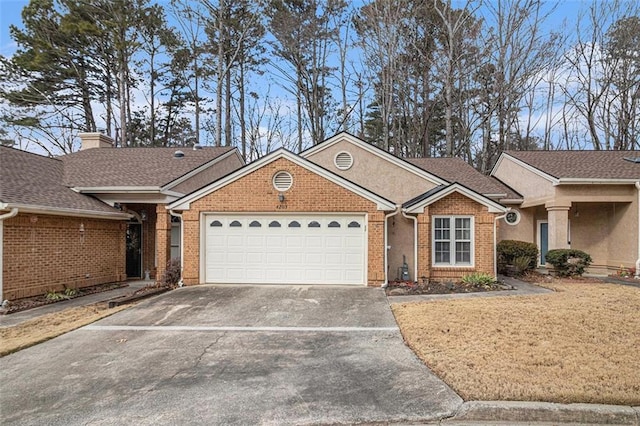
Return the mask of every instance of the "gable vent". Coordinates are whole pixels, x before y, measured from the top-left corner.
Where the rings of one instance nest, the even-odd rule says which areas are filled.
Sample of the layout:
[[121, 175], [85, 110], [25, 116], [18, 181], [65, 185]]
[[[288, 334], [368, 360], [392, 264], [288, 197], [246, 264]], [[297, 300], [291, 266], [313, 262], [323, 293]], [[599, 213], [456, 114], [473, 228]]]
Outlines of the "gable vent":
[[343, 152], [338, 153], [335, 157], [334, 162], [336, 167], [341, 170], [348, 170], [353, 164], [353, 159], [352, 155], [348, 152], [343, 151]]
[[285, 171], [280, 171], [274, 175], [273, 181], [273, 185], [276, 190], [281, 191], [287, 191], [292, 186], [293, 180], [292, 175]]

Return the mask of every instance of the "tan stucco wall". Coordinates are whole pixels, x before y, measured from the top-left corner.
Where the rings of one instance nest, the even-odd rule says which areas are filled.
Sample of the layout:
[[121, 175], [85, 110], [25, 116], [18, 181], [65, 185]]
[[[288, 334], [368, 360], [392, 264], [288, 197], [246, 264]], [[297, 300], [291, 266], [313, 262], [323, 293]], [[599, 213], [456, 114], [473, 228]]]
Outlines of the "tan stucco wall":
[[[426, 192], [437, 185], [386, 160], [344, 140], [322, 150], [310, 154], [307, 159], [367, 189], [396, 203], [400, 204]], [[343, 171], [337, 168], [334, 163], [335, 155], [343, 151], [349, 152], [353, 158], [353, 164], [351, 168]]]
[[535, 241], [536, 235], [536, 227], [535, 208], [522, 209], [516, 208], [511, 209], [516, 210], [520, 213], [521, 218], [519, 223], [516, 225], [509, 225], [504, 220], [500, 220], [497, 222], [498, 232], [498, 240], [508, 240], [531, 241]]
[[[285, 213], [296, 212], [331, 212], [366, 213], [368, 217], [368, 245], [367, 250], [368, 284], [376, 286], [384, 283], [384, 218], [385, 212], [377, 210], [376, 204], [282, 157], [198, 200], [191, 203], [190, 210], [183, 213], [184, 239], [184, 258], [183, 281], [187, 285], [200, 283], [200, 244], [201, 232], [200, 221], [201, 213], [210, 212], [260, 212], [264, 213], [275, 212]], [[293, 186], [284, 193], [287, 203], [281, 204], [278, 200], [278, 191], [273, 188], [272, 181], [274, 174], [283, 170], [288, 171], [293, 176]]]
[[403, 265], [403, 255], [406, 255], [406, 261], [409, 267], [409, 271], [410, 279], [415, 281], [414, 263], [414, 226], [413, 221], [402, 216], [400, 212], [396, 215], [388, 218], [388, 244], [390, 247], [388, 255], [389, 279], [393, 281], [400, 278], [397, 270]]
[[238, 169], [244, 165], [236, 155], [232, 155], [213, 165], [172, 188], [170, 190], [186, 194], [188, 194], [204, 186], [209, 184], [222, 177]]
[[528, 206], [542, 203], [554, 197], [555, 193], [555, 189], [550, 181], [532, 172], [517, 164], [508, 157], [503, 157], [498, 168], [494, 171], [493, 176], [494, 176], [514, 189], [525, 197], [523, 205]]
[[621, 264], [628, 268], [635, 267], [635, 263], [639, 255], [638, 250], [638, 202], [637, 198], [634, 202], [626, 204], [620, 203], [616, 203], [611, 206], [609, 221], [609, 230], [608, 247], [609, 255], [607, 261], [608, 268], [615, 269], [619, 268]]

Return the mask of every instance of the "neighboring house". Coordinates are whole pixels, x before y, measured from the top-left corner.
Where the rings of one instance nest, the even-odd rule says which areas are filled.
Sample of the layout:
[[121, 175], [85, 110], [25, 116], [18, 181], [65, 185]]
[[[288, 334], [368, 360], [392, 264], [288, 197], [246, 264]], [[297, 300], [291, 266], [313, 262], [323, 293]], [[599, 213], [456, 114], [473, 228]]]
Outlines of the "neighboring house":
[[55, 158], [49, 158], [6, 147], [0, 147], [0, 259], [1, 266], [0, 291], [3, 300], [39, 295], [49, 290], [60, 290], [66, 287], [81, 287], [133, 278], [160, 278], [169, 259], [180, 255], [180, 220], [171, 217], [166, 205], [199, 187], [231, 172], [245, 164], [235, 148], [178, 149], [174, 148], [114, 148], [110, 137], [97, 133], [81, 133], [82, 148], [79, 152]]
[[[460, 159], [420, 159], [404, 161], [349, 134], [341, 133], [299, 155], [280, 149], [223, 177], [169, 204], [168, 208], [183, 219], [183, 280], [185, 284], [212, 283], [283, 284], [335, 284], [380, 285], [390, 280], [401, 279], [420, 280], [424, 279], [455, 280], [473, 272], [495, 273], [494, 255], [497, 221], [507, 210], [498, 200], [518, 196], [496, 180], [480, 174]], [[408, 271], [403, 274], [402, 266], [406, 262]]]
[[639, 211], [640, 183], [640, 151], [508, 151], [501, 155], [491, 173], [495, 177], [521, 194], [521, 200], [502, 200], [503, 204], [511, 204], [514, 208], [507, 220], [514, 226], [502, 226], [498, 238], [522, 240], [536, 243], [541, 251], [539, 265], [545, 265], [545, 254], [549, 249], [570, 248], [583, 250], [593, 257], [591, 272], [604, 273], [624, 267], [640, 269], [640, 215]]

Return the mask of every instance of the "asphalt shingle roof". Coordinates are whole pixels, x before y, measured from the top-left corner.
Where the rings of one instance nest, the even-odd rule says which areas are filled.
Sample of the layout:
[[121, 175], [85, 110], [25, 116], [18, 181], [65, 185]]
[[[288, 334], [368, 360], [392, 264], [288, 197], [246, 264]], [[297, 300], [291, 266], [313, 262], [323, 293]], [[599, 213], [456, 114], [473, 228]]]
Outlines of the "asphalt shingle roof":
[[62, 184], [63, 172], [63, 164], [61, 160], [46, 157], [12, 148], [0, 147], [0, 202], [14, 204], [93, 211], [94, 212], [117, 213], [117, 211], [106, 204], [90, 196], [78, 193]]
[[[229, 147], [206, 147], [196, 150], [185, 148], [94, 148], [59, 157], [64, 164], [64, 184], [71, 187], [136, 187], [163, 186], [171, 182], [198, 167], [228, 152], [235, 148]], [[181, 158], [175, 158], [174, 153], [180, 149], [185, 155]]]
[[640, 158], [640, 151], [506, 151], [507, 154], [532, 166], [556, 178], [605, 179], [640, 179], [640, 164], [625, 160], [625, 158]]
[[406, 160], [412, 164], [452, 183], [457, 182], [481, 194], [507, 194], [507, 198], [514, 198], [518, 199], [522, 197], [500, 182], [493, 178], [484, 175], [475, 169], [461, 158], [453, 157], [447, 157], [437, 158], [432, 157], [428, 158], [410, 158]]

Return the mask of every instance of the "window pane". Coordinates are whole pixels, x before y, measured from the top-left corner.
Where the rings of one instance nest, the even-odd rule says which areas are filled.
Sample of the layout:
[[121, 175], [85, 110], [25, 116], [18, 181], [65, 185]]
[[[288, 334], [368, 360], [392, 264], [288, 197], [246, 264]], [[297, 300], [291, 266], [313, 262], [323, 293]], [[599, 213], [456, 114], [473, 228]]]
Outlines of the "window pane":
[[471, 263], [471, 242], [456, 242], [456, 263]]
[[471, 222], [470, 218], [455, 218], [455, 225], [456, 229], [455, 236], [457, 240], [471, 240]]
[[450, 225], [449, 218], [435, 218], [435, 227], [434, 236], [436, 240], [448, 240], [450, 237], [450, 231], [449, 229]]
[[450, 263], [450, 242], [435, 242], [435, 263]]

